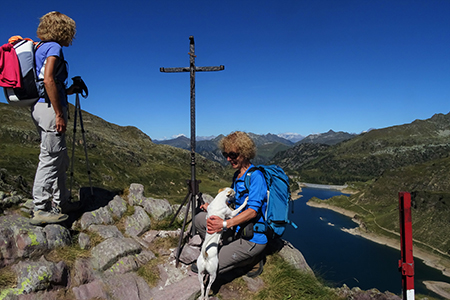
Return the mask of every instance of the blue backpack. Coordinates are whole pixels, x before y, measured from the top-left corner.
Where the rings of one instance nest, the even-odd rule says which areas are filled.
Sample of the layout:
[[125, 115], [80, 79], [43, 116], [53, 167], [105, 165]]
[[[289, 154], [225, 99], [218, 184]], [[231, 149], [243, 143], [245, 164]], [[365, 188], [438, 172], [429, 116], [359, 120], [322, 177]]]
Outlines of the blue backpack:
[[267, 208], [265, 212], [262, 212], [264, 219], [269, 227], [266, 233], [269, 238], [277, 238], [282, 236], [285, 230], [286, 225], [290, 224], [297, 229], [297, 225], [288, 219], [289, 206], [292, 204], [291, 194], [289, 184], [289, 177], [287, 176], [282, 168], [276, 165], [259, 165], [259, 166], [251, 168], [247, 173], [244, 183], [247, 190], [250, 185], [250, 178], [253, 171], [260, 170], [264, 175], [267, 185]]

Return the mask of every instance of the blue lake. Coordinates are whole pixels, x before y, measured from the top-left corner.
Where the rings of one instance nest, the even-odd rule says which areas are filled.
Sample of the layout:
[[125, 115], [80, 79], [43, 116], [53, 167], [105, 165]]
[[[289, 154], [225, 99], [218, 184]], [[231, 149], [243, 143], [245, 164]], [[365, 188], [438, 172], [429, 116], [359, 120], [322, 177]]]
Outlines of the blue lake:
[[[288, 226], [283, 238], [291, 242], [296, 248], [300, 250], [315, 273], [333, 286], [341, 286], [345, 284], [350, 287], [359, 287], [364, 290], [375, 288], [383, 292], [388, 291], [400, 295], [402, 291], [401, 280], [401, 275], [398, 269], [398, 262], [400, 258], [400, 251], [342, 231], [341, 228], [354, 228], [358, 226], [348, 217], [327, 209], [310, 207], [305, 204], [312, 196], [321, 199], [327, 199], [342, 193], [340, 191], [314, 188], [302, 188], [302, 197], [294, 202], [294, 213], [290, 213], [290, 219], [298, 225], [298, 229]], [[445, 276], [438, 270], [428, 267], [420, 260], [415, 257], [415, 288], [416, 294], [424, 294], [439, 298], [439, 296], [428, 290], [422, 282], [428, 280], [450, 282], [450, 278]]]

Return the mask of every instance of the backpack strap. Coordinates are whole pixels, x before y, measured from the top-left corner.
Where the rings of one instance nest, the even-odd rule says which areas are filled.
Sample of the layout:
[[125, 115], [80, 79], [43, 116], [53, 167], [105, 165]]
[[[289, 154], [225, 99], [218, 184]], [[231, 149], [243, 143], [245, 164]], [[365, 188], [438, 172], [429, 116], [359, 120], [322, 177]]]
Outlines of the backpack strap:
[[245, 189], [242, 193], [242, 194], [249, 193], [249, 189], [251, 176], [252, 174], [255, 170], [259, 170], [259, 168], [254, 166], [255, 167], [250, 168], [247, 172], [244, 179], [244, 183]]
[[[266, 224], [267, 222], [261, 206], [257, 213], [257, 217], [254, 219], [259, 220], [261, 216], [262, 217], [264, 221], [264, 223], [257, 222], [257, 221], [253, 224], [253, 228], [254, 232], [263, 233], [267, 233], [267, 228]], [[245, 190], [241, 193], [244, 193], [242, 194], [249, 193], [249, 188], [250, 184], [251, 176], [254, 171], [259, 170], [262, 174], [265, 181], [265, 176], [263, 171], [260, 167], [254, 166], [248, 170], [246, 175], [244, 179]]]
[[[53, 75], [59, 94], [60, 90], [66, 90], [66, 83], [60, 80], [61, 77], [68, 78], [68, 64], [64, 57], [63, 51], [61, 47], [60, 54], [57, 58], [57, 62], [54, 67], [54, 73]], [[38, 73], [37, 75], [37, 80], [41, 98], [44, 98], [46, 103], [50, 104], [51, 103], [47, 93], [43, 82], [44, 78], [40, 78]], [[47, 41], [40, 41], [39, 43], [35, 43], [35, 51], [45, 43]], [[66, 106], [68, 102], [66, 97]], [[45, 66], [45, 62], [43, 66]]]

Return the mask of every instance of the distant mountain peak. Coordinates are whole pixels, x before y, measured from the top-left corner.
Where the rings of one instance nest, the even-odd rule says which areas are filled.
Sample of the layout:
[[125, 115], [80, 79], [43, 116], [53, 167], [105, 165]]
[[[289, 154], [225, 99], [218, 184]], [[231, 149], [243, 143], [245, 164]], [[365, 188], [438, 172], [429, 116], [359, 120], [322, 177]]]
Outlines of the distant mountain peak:
[[296, 144], [309, 143], [322, 144], [333, 145], [352, 138], [358, 135], [356, 134], [352, 134], [345, 132], [341, 132], [343, 131], [336, 132], [331, 129], [329, 131], [325, 133], [313, 134], [309, 135]]
[[302, 134], [288, 132], [286, 133], [277, 134], [277, 136], [288, 140], [294, 143], [296, 143], [306, 137], [301, 135]]

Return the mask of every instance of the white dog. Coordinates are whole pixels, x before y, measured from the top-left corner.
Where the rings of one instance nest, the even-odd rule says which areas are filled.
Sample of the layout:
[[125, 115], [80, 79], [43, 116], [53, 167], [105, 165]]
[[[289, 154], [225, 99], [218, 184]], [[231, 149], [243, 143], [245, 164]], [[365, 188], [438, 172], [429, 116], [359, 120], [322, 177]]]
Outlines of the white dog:
[[[221, 233], [214, 233], [212, 234], [206, 233], [200, 254], [197, 260], [198, 273], [198, 277], [201, 287], [201, 294], [199, 300], [207, 300], [210, 289], [217, 276], [218, 260], [218, 247]], [[241, 206], [233, 211], [227, 206], [227, 202], [234, 199], [235, 193], [233, 189], [230, 188], [220, 189], [218, 194], [214, 199], [207, 207], [207, 218], [214, 215], [219, 217], [225, 220], [235, 216], [247, 205], [247, 198]], [[204, 283], [204, 276], [209, 273], [209, 282], [205, 292]]]

